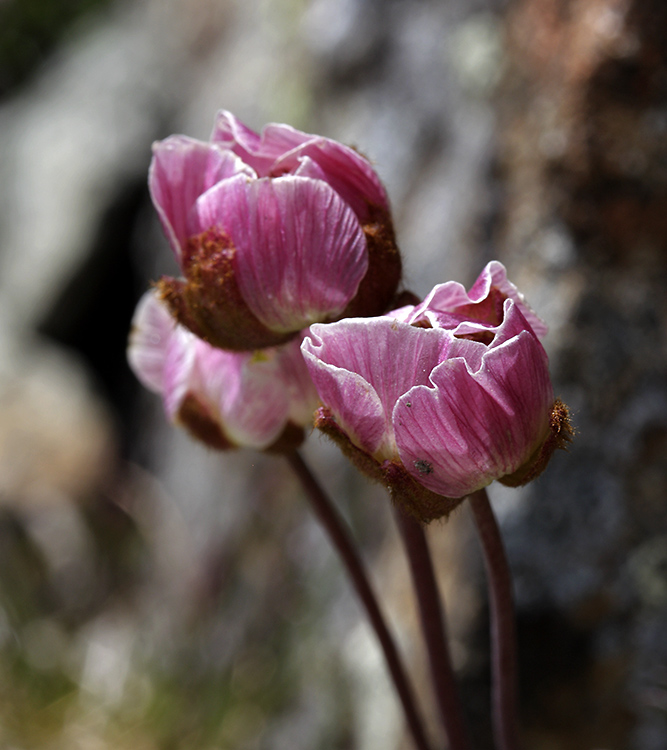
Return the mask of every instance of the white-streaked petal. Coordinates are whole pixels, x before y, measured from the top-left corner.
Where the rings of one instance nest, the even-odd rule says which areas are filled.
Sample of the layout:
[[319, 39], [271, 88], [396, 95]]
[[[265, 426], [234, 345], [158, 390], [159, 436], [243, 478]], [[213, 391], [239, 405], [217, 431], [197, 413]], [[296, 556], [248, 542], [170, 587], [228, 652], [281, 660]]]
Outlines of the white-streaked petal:
[[313, 322], [337, 317], [354, 296], [368, 268], [368, 256], [365, 236], [353, 212], [326, 183], [298, 177], [246, 181], [239, 177], [220, 183], [198, 200], [196, 210], [199, 229], [218, 226], [230, 237], [236, 250], [237, 283], [245, 301], [259, 320], [271, 330], [283, 333], [301, 329]]
[[329, 408], [354, 444], [380, 460], [396, 456], [395, 442], [391, 416], [395, 402], [406, 390], [419, 383], [426, 383], [432, 370], [438, 363], [451, 342], [452, 336], [443, 330], [415, 328], [385, 317], [365, 319], [347, 319], [328, 325], [313, 325], [302, 347], [312, 377], [324, 405]]
[[153, 145], [153, 157], [149, 171], [149, 190], [163, 228], [180, 263], [183, 249], [189, 235], [189, 217], [197, 198], [216, 183], [240, 173], [250, 178], [255, 176], [255, 172], [233, 153], [218, 146], [183, 136], [172, 136]]
[[164, 304], [160, 302], [154, 290], [144, 293], [137, 306], [132, 320], [127, 353], [129, 363], [134, 373], [144, 386], [155, 392], [162, 393], [165, 363], [168, 348], [176, 326], [175, 321]]

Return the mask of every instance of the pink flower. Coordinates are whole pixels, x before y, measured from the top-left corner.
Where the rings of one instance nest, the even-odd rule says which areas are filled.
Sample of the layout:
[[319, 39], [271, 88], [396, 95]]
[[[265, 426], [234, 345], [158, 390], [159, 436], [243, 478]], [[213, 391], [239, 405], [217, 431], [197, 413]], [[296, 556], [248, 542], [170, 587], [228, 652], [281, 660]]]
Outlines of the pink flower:
[[[453, 281], [436, 287], [422, 304], [370, 319], [348, 319], [327, 325], [314, 324], [301, 347], [314, 382], [325, 406], [316, 423], [341, 443], [347, 442], [347, 453], [390, 486], [400, 484], [398, 496], [408, 494], [408, 508], [424, 522], [446, 514], [458, 503], [450, 499], [460, 499], [497, 479], [511, 485], [525, 483], [541, 472], [554, 449], [569, 437], [566, 408], [554, 399], [546, 354], [534, 330], [545, 331], [545, 326], [528, 307], [514, 286], [507, 281], [504, 267], [495, 261], [487, 266], [469, 293]], [[415, 483], [429, 492], [414, 489]]]
[[299, 349], [300, 339], [278, 348], [267, 349], [257, 353], [225, 351], [211, 346], [175, 322], [168, 309], [153, 290], [145, 294], [139, 303], [133, 321], [128, 351], [130, 365], [139, 379], [146, 387], [162, 396], [166, 413], [171, 421], [184, 427], [194, 436], [210, 447], [223, 450], [235, 447], [249, 447], [259, 449], [277, 449], [295, 447], [303, 438], [303, 425], [312, 424], [312, 413], [317, 403], [317, 396]]
[[162, 279], [160, 292], [179, 321], [214, 345], [227, 349], [248, 350], [284, 343], [313, 322], [334, 320], [347, 315], [372, 315], [384, 312], [392, 300], [401, 275], [401, 262], [395, 243], [386, 193], [369, 162], [352, 149], [322, 137], [305, 134], [286, 125], [269, 124], [259, 136], [230, 114], [224, 111], [219, 114], [209, 143], [175, 135], [155, 144], [149, 179], [151, 196], [185, 279]]

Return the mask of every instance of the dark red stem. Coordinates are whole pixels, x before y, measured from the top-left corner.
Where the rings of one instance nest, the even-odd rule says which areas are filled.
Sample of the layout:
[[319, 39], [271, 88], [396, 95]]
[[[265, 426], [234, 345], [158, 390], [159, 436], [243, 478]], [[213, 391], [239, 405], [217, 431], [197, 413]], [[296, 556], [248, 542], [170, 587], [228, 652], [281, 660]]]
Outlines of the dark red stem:
[[519, 749], [517, 682], [517, 650], [511, 575], [499, 528], [486, 492], [483, 488], [471, 495], [469, 499], [480, 538], [488, 581], [492, 654], [492, 682], [494, 731], [498, 750], [515, 750]]
[[299, 453], [295, 451], [285, 456], [297, 476], [316, 515], [340, 556], [367, 614], [382, 648], [391, 677], [405, 713], [406, 720], [417, 750], [431, 750], [406, 672], [392, 636], [389, 631], [385, 620], [369, 581], [364, 565], [344, 521], [324, 492]]
[[433, 565], [424, 530], [420, 523], [405, 513], [397, 506], [395, 512], [400, 532], [404, 542], [418, 603], [422, 629], [429, 658], [432, 682], [441, 719], [448, 741], [449, 750], [469, 750], [471, 746], [463, 716], [462, 708], [449, 655], [443, 610]]

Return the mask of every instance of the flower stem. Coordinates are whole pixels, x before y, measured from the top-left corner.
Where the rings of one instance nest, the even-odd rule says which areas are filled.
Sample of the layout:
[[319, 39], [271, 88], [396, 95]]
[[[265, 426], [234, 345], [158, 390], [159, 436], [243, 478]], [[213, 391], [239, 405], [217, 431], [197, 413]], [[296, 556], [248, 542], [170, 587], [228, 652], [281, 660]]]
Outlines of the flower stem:
[[418, 750], [431, 750], [431, 746], [426, 736], [422, 721], [416, 706], [413, 692], [400, 656], [371, 586], [363, 563], [344, 521], [319, 484], [302, 457], [296, 450], [286, 455], [287, 461], [298, 478], [316, 515], [341, 558], [367, 614], [382, 648], [388, 668], [396, 690], [403, 707], [408, 727]]
[[485, 489], [481, 489], [469, 497], [483, 552], [488, 582], [491, 626], [494, 731], [499, 750], [516, 750], [519, 746], [517, 717], [518, 713], [517, 686], [517, 652], [511, 575], [499, 528]]
[[408, 558], [419, 609], [422, 629], [429, 657], [432, 682], [441, 719], [448, 741], [449, 750], [467, 750], [471, 747], [449, 655], [442, 604], [431, 556], [424, 531], [420, 523], [396, 506], [395, 513]]

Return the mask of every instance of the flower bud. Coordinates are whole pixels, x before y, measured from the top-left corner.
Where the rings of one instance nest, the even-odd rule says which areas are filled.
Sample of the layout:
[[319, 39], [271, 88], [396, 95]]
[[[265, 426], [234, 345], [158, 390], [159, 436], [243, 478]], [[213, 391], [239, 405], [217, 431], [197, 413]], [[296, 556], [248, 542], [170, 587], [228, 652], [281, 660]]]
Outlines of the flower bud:
[[[554, 449], [565, 446], [571, 435], [566, 406], [554, 398], [547, 358], [535, 332], [547, 330], [506, 277], [501, 263], [488, 265], [469, 293], [453, 281], [435, 288], [422, 304], [404, 307], [382, 317], [313, 325], [301, 348], [325, 409], [316, 422], [342, 446], [347, 440], [346, 451], [367, 474], [385, 483], [413, 515], [425, 522], [448, 514], [459, 500], [497, 479], [513, 486], [530, 481], [544, 469]], [[431, 494], [421, 494], [413, 489], [414, 483]]]
[[387, 310], [401, 278], [401, 262], [394, 236], [387, 196], [371, 164], [354, 150], [326, 138], [305, 134], [286, 125], [268, 125], [260, 137], [227, 112], [220, 112], [209, 143], [175, 135], [155, 144], [149, 179], [151, 196], [185, 279], [164, 278], [159, 285], [160, 293], [178, 322], [214, 346], [241, 351], [282, 344], [312, 323], [331, 321], [347, 315], [377, 315]]

